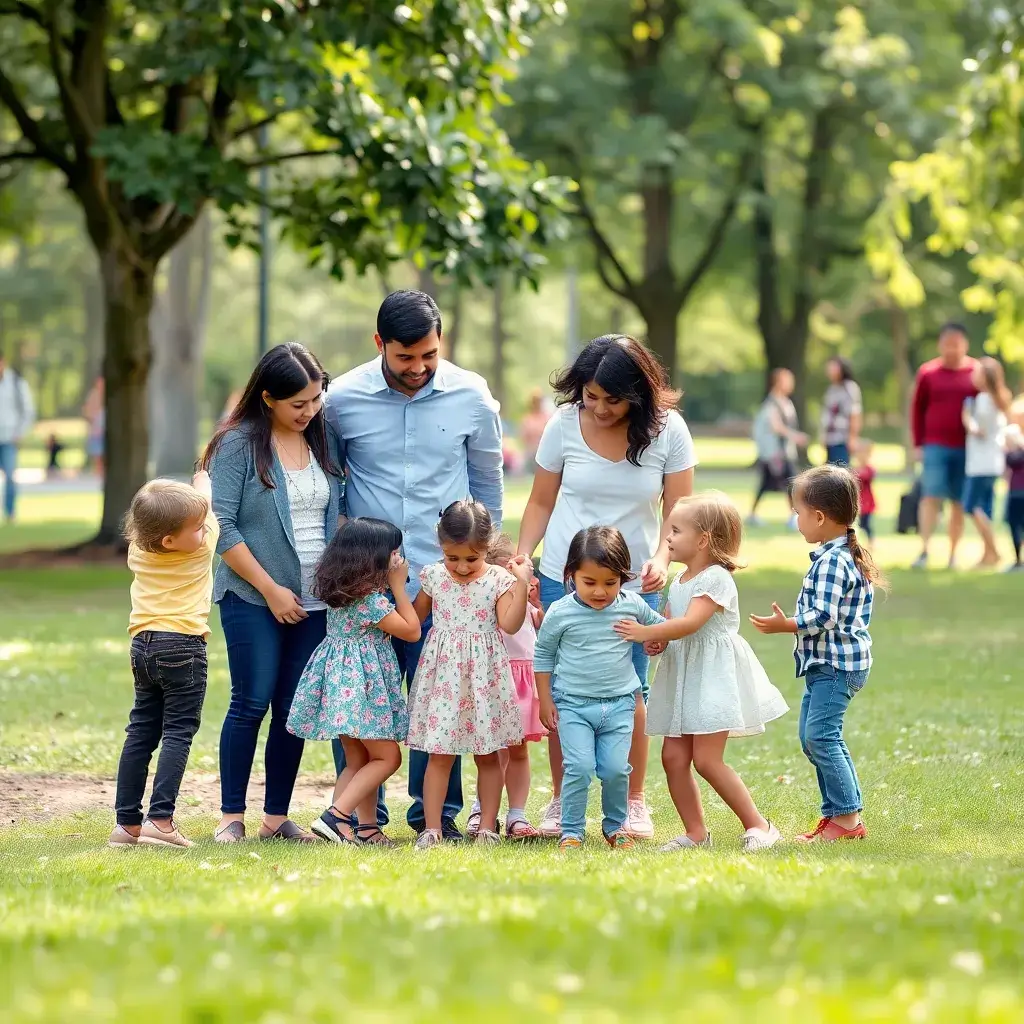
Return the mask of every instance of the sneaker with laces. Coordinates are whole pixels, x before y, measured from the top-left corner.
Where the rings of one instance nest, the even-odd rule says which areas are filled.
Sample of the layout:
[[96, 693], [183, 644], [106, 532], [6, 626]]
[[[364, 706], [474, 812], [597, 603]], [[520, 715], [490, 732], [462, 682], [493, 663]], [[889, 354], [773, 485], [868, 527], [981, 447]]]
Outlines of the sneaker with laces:
[[479, 829], [476, 834], [475, 838], [473, 839], [474, 845], [491, 846], [497, 845], [501, 843], [501, 836], [496, 832], [483, 829]]
[[782, 836], [777, 827], [769, 822], [768, 829], [751, 828], [744, 832], [741, 838], [742, 845], [745, 852], [754, 852], [769, 849], [782, 840]]
[[142, 826], [138, 842], [143, 845], [183, 848], [190, 848], [193, 843], [180, 833], [176, 824], [172, 820], [170, 832], [159, 828], [147, 818]]
[[583, 841], [579, 837], [573, 836], [566, 836], [561, 839], [558, 845], [559, 850], [569, 850], [578, 849], [583, 846]]
[[441, 844], [443, 840], [441, 832], [431, 829], [424, 829], [419, 835], [415, 843], [414, 849], [418, 851], [425, 851]]
[[650, 813], [643, 798], [631, 798], [628, 803], [628, 816], [623, 830], [631, 837], [635, 839], [652, 839], [654, 835], [654, 828]]
[[138, 844], [138, 838], [129, 833], [122, 825], [116, 825], [114, 829], [111, 833], [108, 840], [108, 846], [115, 849], [132, 847]]
[[673, 839], [659, 848], [659, 852], [666, 853], [672, 853], [704, 848], [709, 848], [713, 845], [710, 833], [703, 840], [697, 843], [684, 834]]
[[867, 833], [863, 822], [859, 822], [852, 828], [848, 829], [827, 818], [822, 818], [813, 831], [796, 837], [795, 841], [803, 844], [822, 843], [830, 843], [843, 840], [865, 839]]
[[442, 821], [442, 837], [445, 842], [459, 842], [463, 841], [465, 837], [458, 827], [454, 819], [445, 817]]
[[628, 849], [634, 847], [635, 843], [632, 837], [627, 834], [624, 829], [620, 830], [604, 837], [609, 846], [615, 849]]
[[555, 797], [549, 803], [542, 814], [542, 818], [538, 826], [539, 835], [546, 838], [556, 838], [561, 836], [561, 802], [560, 797]]

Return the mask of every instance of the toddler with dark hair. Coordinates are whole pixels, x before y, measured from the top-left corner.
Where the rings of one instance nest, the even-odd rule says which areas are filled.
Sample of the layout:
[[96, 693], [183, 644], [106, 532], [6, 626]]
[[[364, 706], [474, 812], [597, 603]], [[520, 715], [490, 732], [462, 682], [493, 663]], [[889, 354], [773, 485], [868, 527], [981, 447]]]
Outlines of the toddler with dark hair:
[[345, 752], [345, 765], [336, 782], [333, 803], [312, 826], [313, 833], [331, 842], [392, 845], [377, 824], [374, 798], [377, 791], [401, 766], [401, 744], [407, 736], [408, 715], [397, 658], [390, 636], [412, 643], [419, 639], [422, 627], [405, 590], [408, 567], [401, 555], [402, 533], [392, 524], [372, 518], [357, 518], [347, 521], [332, 539], [319, 562], [313, 587], [315, 596], [328, 605], [326, 638], [313, 652], [298, 685], [287, 723], [288, 731], [305, 740], [339, 740]]

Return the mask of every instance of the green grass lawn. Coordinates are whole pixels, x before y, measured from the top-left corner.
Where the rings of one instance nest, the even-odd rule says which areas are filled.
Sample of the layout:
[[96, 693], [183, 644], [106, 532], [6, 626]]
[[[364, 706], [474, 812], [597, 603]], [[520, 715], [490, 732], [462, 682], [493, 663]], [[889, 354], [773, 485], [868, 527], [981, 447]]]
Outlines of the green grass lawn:
[[[0, 1021], [226, 1021], [553, 1020], [557, 1021], [1024, 1021], [1024, 857], [1020, 835], [1024, 796], [1020, 576], [896, 572], [891, 596], [876, 606], [876, 670], [849, 713], [848, 735], [865, 791], [869, 840], [839, 849], [799, 849], [790, 844], [754, 858], [738, 853], [738, 825], [713, 795], [707, 801], [716, 848], [685, 857], [664, 857], [648, 846], [616, 855], [598, 843], [597, 800], [591, 803], [591, 843], [568, 857], [547, 845], [481, 851], [456, 847], [416, 856], [404, 827], [394, 827], [399, 851], [213, 845], [214, 808], [185, 800], [178, 816], [197, 846], [184, 854], [105, 848], [113, 813], [96, 809], [0, 827]], [[119, 569], [3, 570], [0, 590], [0, 788], [19, 773], [113, 774], [132, 693], [125, 635], [128, 575]], [[794, 710], [759, 738], [734, 741], [728, 753], [766, 813], [790, 836], [817, 819], [817, 787], [796, 742], [798, 687], [787, 642], [747, 634]], [[751, 532], [744, 553], [751, 567], [738, 578], [744, 611], [792, 604], [806, 560], [804, 544], [780, 526], [785, 506], [776, 500], [768, 527]], [[199, 773], [216, 771], [217, 738], [229, 690], [220, 630], [212, 638], [210, 690], [191, 765]], [[0, 534], [8, 551], [92, 517], [39, 498], [30, 522]], [[680, 831], [655, 756], [648, 790], [660, 839]], [[882, 561], [897, 567], [915, 554], [914, 540], [885, 536], [878, 545]], [[308, 744], [302, 774], [324, 780], [331, 764], [325, 744]], [[545, 803], [547, 775], [538, 745], [532, 811]], [[700, 481], [745, 494], [747, 476], [710, 474]], [[293, 812], [305, 824], [321, 807], [307, 802]], [[526, 496], [519, 486], [509, 496], [514, 519]]]

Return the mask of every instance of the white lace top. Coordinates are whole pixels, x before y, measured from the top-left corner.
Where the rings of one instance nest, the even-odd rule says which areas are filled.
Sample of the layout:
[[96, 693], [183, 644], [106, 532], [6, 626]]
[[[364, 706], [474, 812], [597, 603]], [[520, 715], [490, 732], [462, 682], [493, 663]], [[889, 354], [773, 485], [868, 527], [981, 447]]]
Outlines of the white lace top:
[[282, 466], [286, 482], [296, 550], [300, 562], [302, 590], [300, 597], [304, 609], [309, 611], [326, 609], [326, 605], [312, 596], [312, 586], [316, 568], [326, 546], [325, 531], [325, 519], [330, 497], [329, 480], [310, 451], [308, 466], [301, 470], [295, 470]]

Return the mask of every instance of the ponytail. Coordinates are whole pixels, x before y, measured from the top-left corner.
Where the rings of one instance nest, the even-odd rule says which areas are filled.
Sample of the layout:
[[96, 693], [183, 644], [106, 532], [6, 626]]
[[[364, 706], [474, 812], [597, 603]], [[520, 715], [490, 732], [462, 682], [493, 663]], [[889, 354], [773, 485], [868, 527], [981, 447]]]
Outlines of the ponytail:
[[887, 590], [889, 585], [887, 580], [884, 576], [872, 557], [869, 551], [860, 544], [856, 531], [851, 524], [846, 531], [847, 546], [858, 570], [864, 579], [883, 590]]

